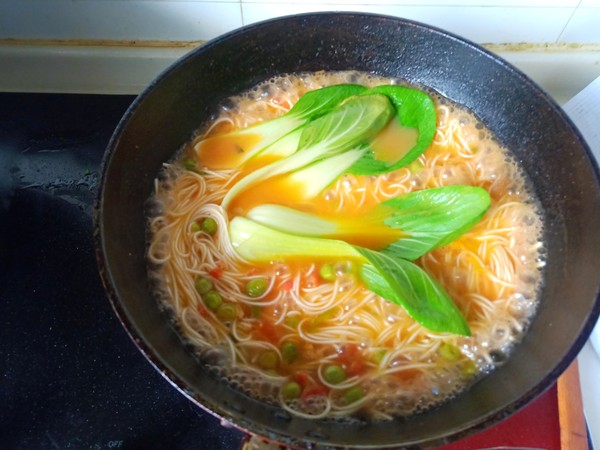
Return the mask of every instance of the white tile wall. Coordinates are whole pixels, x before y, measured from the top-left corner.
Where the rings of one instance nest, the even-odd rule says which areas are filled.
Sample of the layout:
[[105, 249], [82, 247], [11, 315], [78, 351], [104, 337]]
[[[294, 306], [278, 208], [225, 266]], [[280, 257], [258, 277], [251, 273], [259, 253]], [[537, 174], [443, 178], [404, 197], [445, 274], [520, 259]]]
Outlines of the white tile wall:
[[[577, 8], [558, 40], [561, 42], [596, 43], [600, 43], [600, 0], [596, 0], [597, 7], [581, 7]], [[592, 4], [592, 0], [586, 3]]]
[[[435, 6], [387, 5], [355, 5], [347, 4], [325, 5], [310, 5], [303, 3], [274, 4], [270, 3], [249, 3], [243, 2], [242, 7], [244, 22], [250, 23], [276, 16], [314, 11], [334, 10], [347, 11], [362, 11], [403, 17], [436, 26], [457, 34], [476, 42], [485, 43], [525, 42], [540, 43], [556, 41], [565, 26], [564, 18], [573, 14], [573, 8], [562, 7], [550, 8], [515, 7]], [[541, 22], [544, 26], [535, 26]]]
[[185, 1], [91, 0], [75, 1], [53, 0], [28, 0], [14, 1], [0, 0], [0, 39], [12, 38], [20, 39], [88, 39], [186, 41], [207, 40], [243, 25], [239, 1]]
[[[326, 5], [351, 4], [354, 5], [394, 5], [417, 6], [475, 6], [479, 7], [502, 6], [548, 7], [577, 7], [581, 0], [479, 0], [429, 0], [425, 1], [411, 0], [375, 0], [371, 1], [367, 0], [305, 0], [301, 2], [297, 0], [241, 0], [241, 4], [258, 3], [276, 3], [281, 4], [296, 3]], [[593, 2], [599, 0], [589, 0]]]
[[243, 25], [270, 18], [295, 13], [330, 10], [363, 11], [400, 16], [431, 24], [458, 34], [480, 43], [528, 42], [537, 43], [600, 43], [600, 0], [426, 0], [421, 2], [414, 0], [171, 0], [0, 0], [0, 39], [87, 39], [185, 41], [207, 40]]

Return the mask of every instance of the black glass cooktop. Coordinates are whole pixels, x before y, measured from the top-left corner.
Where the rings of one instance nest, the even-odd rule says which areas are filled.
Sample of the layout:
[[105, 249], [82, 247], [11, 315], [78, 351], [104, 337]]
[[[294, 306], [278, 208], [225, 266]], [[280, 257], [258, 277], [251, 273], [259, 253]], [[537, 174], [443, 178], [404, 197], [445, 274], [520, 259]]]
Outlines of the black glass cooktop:
[[115, 126], [134, 97], [117, 96], [35, 94], [0, 94], [0, 449], [238, 449], [242, 432], [221, 426], [218, 420], [194, 405], [175, 390], [139, 353], [113, 313], [98, 275], [93, 246], [91, 209], [103, 152]]

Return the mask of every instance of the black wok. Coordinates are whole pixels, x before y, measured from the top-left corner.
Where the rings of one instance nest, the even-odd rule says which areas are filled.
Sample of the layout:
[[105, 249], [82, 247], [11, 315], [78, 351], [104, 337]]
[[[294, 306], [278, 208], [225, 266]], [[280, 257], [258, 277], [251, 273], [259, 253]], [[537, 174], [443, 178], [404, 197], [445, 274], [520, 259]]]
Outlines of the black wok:
[[[99, 268], [115, 311], [140, 350], [172, 384], [195, 403], [243, 429], [294, 446], [306, 447], [316, 443], [342, 447], [367, 447], [428, 446], [446, 443], [488, 426], [516, 411], [550, 386], [575, 357], [586, 340], [599, 313], [600, 255], [600, 191], [598, 169], [585, 142], [558, 106], [528, 78], [507, 63], [475, 45], [438, 29], [396, 18], [363, 14], [327, 13], [289, 17], [257, 24], [230, 33], [196, 49], [165, 71], [136, 99], [121, 121], [109, 145], [105, 158], [95, 220]], [[539, 310], [525, 338], [506, 364], [457, 398], [433, 410], [406, 419], [377, 423], [343, 424], [294, 418], [275, 406], [254, 401], [215, 378], [197, 363], [156, 305], [146, 277], [144, 203], [153, 190], [153, 181], [160, 168], [191, 136], [219, 101], [279, 73], [322, 70], [355, 69], [400, 78], [430, 87], [475, 112], [514, 154], [531, 180], [543, 208], [548, 261]]]

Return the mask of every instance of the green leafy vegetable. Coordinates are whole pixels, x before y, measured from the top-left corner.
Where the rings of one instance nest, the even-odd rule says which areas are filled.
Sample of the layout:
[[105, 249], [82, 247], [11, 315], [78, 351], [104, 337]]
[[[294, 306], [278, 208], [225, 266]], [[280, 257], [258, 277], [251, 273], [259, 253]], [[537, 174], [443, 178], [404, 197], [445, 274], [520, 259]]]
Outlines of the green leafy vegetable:
[[361, 85], [351, 84], [338, 84], [307, 92], [298, 100], [286, 115], [294, 115], [305, 119], [312, 120], [326, 113], [351, 96], [358, 95], [367, 91], [367, 88]]
[[411, 317], [426, 328], [435, 332], [447, 332], [467, 336], [471, 334], [468, 324], [458, 309], [443, 288], [422, 269], [418, 266], [408, 261], [399, 258], [395, 259], [383, 253], [361, 248], [356, 248], [371, 264], [364, 264], [361, 268], [360, 274], [368, 289], [386, 299], [402, 306]]
[[195, 145], [195, 149], [201, 162], [209, 157], [206, 153], [215, 152], [217, 148], [212, 144], [216, 142], [222, 147], [224, 141], [232, 148], [237, 157], [229, 157], [220, 161], [221, 165], [211, 168], [233, 168], [242, 164], [271, 146], [270, 153], [277, 154], [290, 154], [296, 150], [299, 135], [292, 132], [307, 122], [327, 113], [348, 97], [360, 94], [367, 90], [364, 86], [349, 84], [341, 84], [311, 91], [304, 94], [286, 114], [275, 119], [259, 123], [255, 125], [205, 139]]
[[404, 259], [413, 260], [434, 249], [439, 248], [455, 240], [480, 221], [489, 207], [491, 200], [488, 192], [484, 188], [468, 186], [446, 186], [413, 192], [385, 201], [382, 205], [393, 208], [393, 213], [383, 221], [386, 225], [393, 228], [401, 229], [406, 236], [387, 247], [383, 252]]
[[320, 194], [323, 190], [329, 186], [361, 157], [365, 153], [365, 149], [352, 149], [336, 155], [317, 161], [287, 175], [287, 177], [301, 194], [301, 198], [308, 200], [315, 197]]
[[327, 237], [335, 235], [338, 229], [335, 222], [321, 217], [317, 215], [308, 213], [284, 206], [269, 204], [264, 204], [251, 209], [247, 214], [248, 218], [256, 222], [274, 229], [293, 234], [302, 236]]
[[[468, 324], [443, 288], [422, 269], [409, 261], [457, 239], [480, 220], [490, 205], [490, 196], [483, 188], [467, 186], [448, 186], [405, 194], [386, 201], [357, 217], [322, 216], [279, 205], [265, 204], [252, 208], [245, 217], [234, 217], [229, 224], [229, 237], [237, 253], [246, 261], [265, 262], [299, 256], [322, 260], [321, 277], [326, 280], [335, 280], [332, 265], [323, 261], [348, 260], [360, 267], [359, 274], [367, 288], [382, 297], [403, 307], [412, 318], [431, 331], [470, 335]], [[231, 187], [220, 206], [226, 209], [237, 195], [255, 185], [273, 177], [297, 189], [294, 199], [309, 199], [315, 197], [344, 172], [372, 175], [388, 172], [411, 163], [431, 144], [436, 128], [436, 115], [432, 99], [423, 92], [400, 86], [379, 86], [368, 91], [354, 85], [341, 85], [305, 94], [287, 115], [251, 128], [264, 127], [270, 132], [280, 124], [279, 136], [269, 142], [262, 137], [258, 150], [240, 149], [241, 159], [246, 160], [257, 153], [277, 155], [280, 159], [248, 174]], [[381, 141], [376, 138], [388, 124], [395, 112], [399, 126], [394, 122], [384, 132]], [[397, 139], [408, 129], [412, 139], [399, 144]], [[389, 151], [378, 146], [390, 144], [393, 148]], [[293, 126], [285, 120], [293, 121], [301, 117]], [[236, 142], [230, 151], [237, 152]]]
[[408, 193], [386, 201], [359, 217], [351, 218], [323, 217], [283, 206], [269, 204], [257, 206], [248, 212], [247, 217], [257, 222], [284, 232], [300, 235], [338, 239], [353, 242], [362, 236], [376, 232], [382, 233], [386, 229], [399, 229], [397, 234], [390, 233], [391, 243], [381, 251], [386, 254], [398, 258], [413, 260], [432, 250], [443, 246], [457, 239], [481, 219], [490, 206], [490, 197], [487, 191], [480, 187], [464, 186], [447, 186]]
[[260, 156], [275, 156], [280, 158], [284, 158], [294, 153], [297, 149], [302, 132], [303, 126], [300, 126], [286, 135], [266, 147], [260, 151]]
[[352, 166], [349, 172], [360, 175], [375, 175], [389, 172], [405, 166], [415, 160], [428, 148], [432, 141], [436, 130], [436, 117], [435, 106], [431, 97], [424, 92], [406, 87], [393, 85], [382, 85], [369, 90], [368, 94], [374, 93], [386, 95], [395, 107], [398, 122], [401, 126], [415, 128], [418, 132], [416, 143], [407, 153], [400, 153], [400, 159], [393, 162], [378, 160], [372, 152], [366, 152], [363, 157]]
[[330, 112], [306, 124], [303, 129], [300, 137], [298, 149], [294, 154], [256, 170], [240, 180], [229, 190], [221, 205], [226, 208], [235, 196], [252, 185], [274, 176], [298, 170], [310, 164], [320, 160], [338, 155], [343, 152], [354, 149], [364, 144], [385, 126], [393, 114], [393, 107], [384, 95], [352, 96]]
[[304, 128], [300, 139], [298, 151], [306, 151], [305, 149], [319, 148], [323, 157], [331, 156], [345, 150], [367, 142], [381, 130], [393, 116], [394, 110], [388, 99], [383, 95], [353, 96], [328, 113], [308, 123]]
[[436, 332], [447, 332], [465, 335], [470, 335], [468, 326], [456, 307], [440, 285], [436, 282], [423, 270], [409, 261], [393, 258], [383, 253], [351, 245], [343, 241], [302, 236], [281, 232], [241, 217], [235, 217], [230, 224], [230, 237], [234, 247], [241, 257], [249, 261], [264, 262], [295, 256], [336, 258], [346, 258], [353, 259], [361, 263], [360, 275], [368, 288], [385, 299], [401, 305], [411, 317], [425, 327]]
[[229, 227], [230, 239], [237, 253], [245, 260], [259, 262], [267, 262], [291, 256], [325, 257], [332, 256], [343, 258], [361, 258], [361, 254], [350, 245], [342, 241], [299, 236], [275, 230], [243, 217], [238, 216], [231, 220]]

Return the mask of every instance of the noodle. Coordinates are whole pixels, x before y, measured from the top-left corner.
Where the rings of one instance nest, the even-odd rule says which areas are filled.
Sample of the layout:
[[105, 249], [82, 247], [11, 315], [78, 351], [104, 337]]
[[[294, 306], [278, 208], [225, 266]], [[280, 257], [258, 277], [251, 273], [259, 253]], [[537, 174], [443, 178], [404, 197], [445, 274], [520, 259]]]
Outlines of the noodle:
[[[483, 220], [456, 241], [422, 256], [417, 263], [442, 284], [467, 320], [472, 331], [472, 337], [433, 333], [414, 322], [400, 306], [386, 301], [366, 289], [356, 277], [352, 263], [334, 260], [335, 282], [320, 281], [317, 263], [293, 264], [286, 261], [272, 261], [269, 265], [253, 266], [238, 256], [228, 237], [229, 217], [219, 204], [234, 181], [240, 178], [240, 171], [202, 169], [200, 173], [182, 169], [180, 162], [166, 164], [154, 196], [159, 212], [148, 219], [150, 238], [148, 249], [151, 276], [162, 304], [170, 311], [184, 339], [191, 344], [204, 361], [213, 366], [235, 386], [264, 401], [279, 403], [288, 412], [305, 418], [346, 417], [358, 412], [380, 420], [417, 413], [450, 398], [502, 362], [520, 339], [535, 309], [542, 265], [541, 221], [521, 171], [475, 117], [440, 96], [435, 96], [439, 125], [432, 144], [415, 162], [390, 174], [375, 176], [344, 175], [321, 195], [333, 214], [350, 213], [414, 190], [459, 184], [484, 187], [493, 201]], [[200, 137], [239, 128], [284, 114], [307, 91], [331, 84], [354, 81], [369, 87], [391, 81], [351, 71], [329, 74], [321, 73], [275, 78], [226, 103], [221, 112]], [[207, 277], [235, 313], [224, 320], [205, 305], [195, 286], [197, 277]], [[327, 366], [342, 361], [348, 376], [339, 383], [328, 382], [324, 375]], [[268, 283], [261, 296], [252, 297], [243, 289], [250, 280], [265, 277]], [[285, 398], [282, 386], [293, 379], [304, 387], [302, 398]], [[190, 230], [206, 216], [216, 220], [217, 234]], [[288, 363], [281, 344], [291, 341], [302, 355]], [[275, 355], [273, 368], [261, 360], [265, 354]], [[323, 388], [314, 395], [306, 395], [306, 386]], [[351, 392], [362, 394], [349, 401]]]

